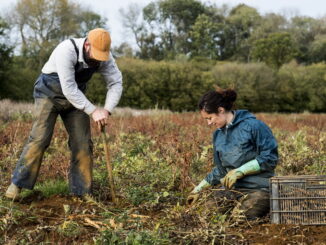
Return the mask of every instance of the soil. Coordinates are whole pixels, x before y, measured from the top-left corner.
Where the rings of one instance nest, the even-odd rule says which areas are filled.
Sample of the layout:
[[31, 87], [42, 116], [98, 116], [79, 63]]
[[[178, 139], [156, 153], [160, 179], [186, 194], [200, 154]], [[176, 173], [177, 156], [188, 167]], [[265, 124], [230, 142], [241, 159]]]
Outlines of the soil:
[[299, 244], [326, 244], [326, 226], [309, 226], [273, 224], [263, 224], [259, 225], [255, 225], [248, 229], [244, 230], [244, 236], [246, 240], [250, 241], [250, 244], [278, 245]]
[[[4, 244], [12, 244], [13, 241], [24, 239], [26, 244], [36, 243], [46, 241], [57, 245], [59, 240], [61, 244], [71, 244], [73, 240], [77, 245], [79, 241], [83, 243], [88, 241], [91, 245], [93, 242], [93, 237], [98, 233], [96, 229], [85, 222], [85, 218], [93, 219], [97, 217], [94, 213], [96, 208], [91, 204], [89, 204], [75, 197], [57, 195], [49, 198], [43, 198], [40, 192], [35, 192], [26, 198], [14, 203], [15, 207], [19, 210], [28, 213], [25, 217], [23, 214], [22, 218], [16, 219], [16, 221], [5, 235], [10, 238]], [[58, 237], [58, 229], [65, 221], [70, 222], [74, 222], [85, 225], [80, 228], [80, 234], [67, 237], [63, 235]], [[3, 236], [0, 229], [0, 236]], [[70, 210], [65, 210], [65, 206]]]
[[[27, 198], [15, 203], [16, 207], [29, 214], [12, 226], [7, 234], [1, 234], [0, 235], [6, 235], [7, 239], [5, 244], [11, 244], [11, 241], [18, 241], [15, 239], [24, 237], [27, 243], [31, 242], [35, 243], [45, 241], [58, 244], [58, 240], [62, 244], [78, 244], [79, 242], [93, 244], [93, 238], [99, 234], [99, 231], [94, 224], [86, 222], [87, 218], [95, 222], [102, 217], [96, 215], [102, 210], [97, 206], [92, 203], [86, 202], [75, 197], [59, 195], [48, 198], [44, 198], [41, 194], [37, 192]], [[326, 226], [281, 225], [270, 224], [269, 216], [265, 218], [240, 224], [234, 227], [225, 229], [227, 234], [237, 234], [233, 236], [230, 235], [225, 238], [225, 244], [250, 244], [257, 245], [261, 244], [268, 245], [311, 244], [326, 244]], [[57, 229], [66, 221], [72, 221], [82, 225], [78, 234], [67, 237], [63, 235], [58, 237]], [[149, 216], [153, 219], [162, 219], [165, 214], [159, 211], [156, 213], [139, 209], [141, 215]], [[190, 228], [197, 223], [191, 217], [181, 217], [181, 219], [190, 221], [179, 226]], [[69, 210], [64, 209], [69, 206]]]

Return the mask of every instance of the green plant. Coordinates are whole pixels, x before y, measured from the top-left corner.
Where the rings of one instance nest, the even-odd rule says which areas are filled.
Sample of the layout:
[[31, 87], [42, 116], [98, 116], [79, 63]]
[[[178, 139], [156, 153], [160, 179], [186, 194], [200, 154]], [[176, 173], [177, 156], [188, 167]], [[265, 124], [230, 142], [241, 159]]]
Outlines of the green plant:
[[69, 192], [68, 185], [66, 181], [61, 179], [57, 179], [59, 180], [50, 180], [45, 182], [39, 183], [37, 183], [34, 189], [35, 190], [25, 190], [22, 192], [22, 196], [23, 198], [33, 194], [34, 193], [38, 191], [42, 193], [42, 196], [47, 197], [49, 197], [58, 194], [68, 194]]
[[58, 228], [58, 233], [62, 235], [67, 237], [71, 237], [78, 236], [82, 231], [80, 226], [77, 222], [68, 220], [69, 221], [64, 221]]
[[102, 233], [100, 238], [96, 240], [96, 244], [125, 245], [164, 245], [171, 244], [171, 242], [168, 238], [167, 234], [158, 234], [154, 232], [148, 231], [136, 231], [114, 230], [106, 230]]
[[[138, 133], [125, 135], [121, 135], [120, 155], [114, 161], [113, 165], [115, 166], [114, 171], [118, 185], [129, 201], [135, 205], [138, 205], [145, 201], [151, 201], [155, 200], [155, 193], [163, 190], [167, 190], [172, 187], [173, 183], [172, 178], [171, 168], [165, 161], [165, 159], [160, 157], [158, 152], [155, 148], [156, 142], [145, 136]], [[119, 178], [123, 175], [123, 179]]]

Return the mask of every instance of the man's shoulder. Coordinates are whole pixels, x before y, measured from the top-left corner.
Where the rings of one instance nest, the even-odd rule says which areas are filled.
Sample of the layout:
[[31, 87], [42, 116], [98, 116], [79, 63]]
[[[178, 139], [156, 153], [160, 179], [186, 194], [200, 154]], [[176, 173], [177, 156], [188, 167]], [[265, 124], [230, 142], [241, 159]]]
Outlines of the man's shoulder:
[[72, 43], [71, 40], [73, 40], [76, 44], [78, 46], [83, 44], [85, 40], [85, 38], [71, 38], [69, 39], [64, 40], [71, 43]]
[[65, 49], [74, 49], [73, 42], [71, 41], [72, 39], [75, 43], [78, 49], [80, 45], [82, 45], [84, 38], [71, 38], [69, 39], [64, 40], [57, 45], [57, 48], [60, 49], [64, 48]]
[[59, 47], [63, 47], [61, 46], [67, 47], [65, 46], [71, 45], [71, 43], [70, 39], [67, 39], [62, 41], [56, 46]]
[[61, 55], [69, 53], [71, 53], [71, 52], [73, 49], [74, 51], [73, 46], [70, 40], [68, 39], [66, 40], [65, 40], [59, 43], [53, 52], [57, 55]]
[[[60, 59], [65, 59], [68, 57], [70, 58], [68, 59], [75, 60], [76, 58], [76, 52], [73, 44], [70, 39], [67, 39], [59, 43], [53, 52], [54, 55]], [[82, 41], [78, 39], [73, 39], [75, 42], [78, 49], [79, 45], [79, 41], [80, 42]]]

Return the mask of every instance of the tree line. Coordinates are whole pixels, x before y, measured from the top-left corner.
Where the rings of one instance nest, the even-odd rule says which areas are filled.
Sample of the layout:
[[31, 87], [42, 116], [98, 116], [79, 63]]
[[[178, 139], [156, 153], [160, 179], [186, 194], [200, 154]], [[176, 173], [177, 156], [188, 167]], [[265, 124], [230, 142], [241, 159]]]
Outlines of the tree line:
[[[278, 68], [283, 64], [295, 59], [301, 64], [308, 64], [325, 61], [326, 49], [326, 17], [316, 18], [304, 16], [286, 16], [274, 13], [268, 13], [262, 16], [255, 8], [242, 4], [231, 8], [226, 5], [220, 7], [210, 3], [205, 4], [197, 0], [160, 0], [152, 2], [143, 8], [137, 7], [139, 5], [130, 5], [128, 9], [121, 10], [124, 25], [133, 35], [139, 49], [133, 55], [142, 59], [152, 59], [156, 60], [173, 59], [180, 55], [185, 55], [190, 58], [201, 57], [217, 60], [223, 60], [245, 62], [264, 62], [273, 68]], [[122, 54], [128, 54], [128, 44], [124, 43], [119, 50]]]
[[[145, 109], [156, 107], [179, 111], [196, 109], [197, 101], [201, 94], [217, 85], [222, 87], [233, 86], [239, 93], [238, 107], [250, 109], [254, 111], [273, 111], [296, 112], [303, 111], [326, 112], [326, 76], [325, 72], [326, 46], [326, 17], [318, 18], [303, 16], [287, 16], [274, 13], [260, 14], [255, 8], [242, 4], [232, 7], [225, 5], [220, 6], [195, 0], [156, 0], [142, 8], [135, 3], [120, 11], [124, 28], [132, 34], [137, 48], [126, 42], [111, 48], [124, 77], [124, 92], [120, 105]], [[0, 16], [0, 99], [7, 98], [15, 100], [31, 100], [33, 84], [42, 67], [53, 49], [59, 42], [71, 37], [84, 37], [89, 29], [97, 27], [107, 28], [108, 19], [71, 0], [20, 0], [7, 11], [7, 15]], [[88, 89], [88, 95], [97, 103], [104, 103], [105, 87], [100, 77], [95, 76]]]
[[[214, 89], [214, 84], [225, 88], [230, 87], [235, 88], [238, 94], [236, 109], [249, 109], [255, 112], [325, 112], [326, 104], [326, 64], [321, 63], [305, 66], [299, 65], [295, 62], [284, 65], [277, 71], [263, 63], [207, 62], [192, 60], [188, 62], [176, 61], [148, 61], [126, 57], [118, 59], [118, 65], [124, 76], [124, 90], [120, 106], [146, 109], [147, 108], [159, 108], [170, 109], [174, 111], [192, 111], [197, 110], [197, 104], [200, 97], [209, 90]], [[90, 84], [87, 94], [92, 100], [98, 103], [103, 103], [106, 87], [97, 75]]]

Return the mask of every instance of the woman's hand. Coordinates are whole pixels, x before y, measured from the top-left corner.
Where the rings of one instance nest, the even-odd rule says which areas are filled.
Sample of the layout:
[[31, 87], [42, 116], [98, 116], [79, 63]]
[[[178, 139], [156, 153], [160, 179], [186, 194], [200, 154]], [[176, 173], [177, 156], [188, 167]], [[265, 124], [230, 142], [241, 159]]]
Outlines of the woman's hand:
[[244, 174], [236, 169], [232, 169], [234, 170], [229, 171], [225, 177], [220, 180], [221, 184], [228, 189], [231, 189], [238, 179], [241, 179], [244, 175]]
[[187, 198], [187, 204], [190, 205], [194, 204], [199, 198], [199, 193], [190, 193], [188, 197]]
[[237, 180], [242, 178], [247, 175], [251, 175], [256, 174], [260, 172], [260, 166], [257, 160], [255, 159], [244, 164], [240, 167], [236, 169], [234, 169], [228, 172], [226, 176], [220, 180], [221, 184], [227, 188], [230, 189], [235, 184]]
[[189, 195], [187, 199], [187, 204], [190, 205], [194, 203], [198, 200], [199, 196], [198, 192], [199, 193], [202, 190], [210, 186], [210, 185], [204, 178], [193, 190]]

